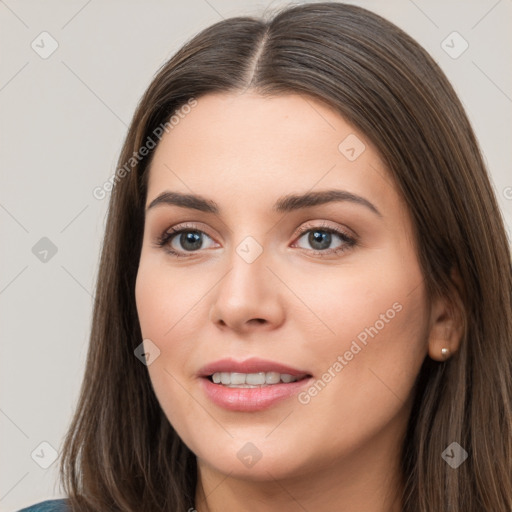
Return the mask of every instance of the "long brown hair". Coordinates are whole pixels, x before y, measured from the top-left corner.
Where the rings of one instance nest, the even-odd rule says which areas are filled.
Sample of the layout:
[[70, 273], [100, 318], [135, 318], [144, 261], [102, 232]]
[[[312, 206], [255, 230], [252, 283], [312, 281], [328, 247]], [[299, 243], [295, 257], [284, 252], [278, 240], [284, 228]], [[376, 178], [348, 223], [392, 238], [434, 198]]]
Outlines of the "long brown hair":
[[[73, 511], [185, 512], [193, 506], [197, 477], [196, 458], [169, 424], [153, 392], [147, 369], [133, 354], [142, 340], [134, 292], [143, 235], [148, 165], [154, 150], [140, 159], [140, 148], [186, 101], [209, 93], [252, 90], [263, 95], [298, 93], [321, 99], [367, 136], [377, 148], [409, 210], [428, 296], [439, 294], [451, 297], [466, 326], [459, 351], [445, 363], [426, 358], [417, 380], [414, 403], [401, 457], [405, 486], [403, 512], [509, 512], [512, 508], [512, 296], [511, 259], [504, 224], [473, 132], [459, 99], [440, 68], [419, 44], [392, 23], [360, 7], [335, 2], [289, 6], [274, 13], [270, 20], [239, 16], [216, 23], [190, 40], [161, 68], [143, 96], [134, 115], [122, 152], [111, 197], [98, 277], [88, 357], [78, 405], [63, 446], [60, 474]], [[468, 459], [455, 470], [440, 455], [454, 441], [467, 451]]]

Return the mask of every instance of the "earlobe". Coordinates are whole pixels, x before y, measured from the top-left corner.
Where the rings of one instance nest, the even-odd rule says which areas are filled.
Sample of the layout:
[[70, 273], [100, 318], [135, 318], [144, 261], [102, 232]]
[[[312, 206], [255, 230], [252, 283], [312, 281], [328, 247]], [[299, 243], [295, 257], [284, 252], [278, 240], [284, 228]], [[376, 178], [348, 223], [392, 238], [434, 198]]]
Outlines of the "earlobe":
[[440, 361], [445, 361], [448, 359], [458, 350], [462, 336], [462, 332], [455, 324], [455, 320], [450, 318], [448, 313], [443, 313], [438, 318], [434, 319], [434, 323], [431, 327], [429, 336], [428, 347], [429, 355], [432, 359]]
[[435, 324], [431, 327], [428, 345], [429, 355], [433, 360], [445, 361], [451, 357], [459, 348], [462, 337], [462, 330], [456, 320], [451, 320], [444, 315], [436, 320], [435, 319]]
[[458, 343], [454, 346], [449, 340], [439, 339], [434, 339], [430, 338], [429, 343], [428, 352], [431, 359], [443, 362], [451, 358], [454, 353], [456, 352], [459, 347]]

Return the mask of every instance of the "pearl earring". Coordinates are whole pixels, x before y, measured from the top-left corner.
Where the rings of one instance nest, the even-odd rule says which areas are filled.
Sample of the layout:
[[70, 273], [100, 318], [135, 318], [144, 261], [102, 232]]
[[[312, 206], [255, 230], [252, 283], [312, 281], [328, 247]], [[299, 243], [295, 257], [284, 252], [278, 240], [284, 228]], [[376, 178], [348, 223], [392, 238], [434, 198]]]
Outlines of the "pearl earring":
[[449, 357], [450, 353], [450, 350], [447, 348], [445, 347], [441, 349], [441, 354], [443, 359], [445, 360]]

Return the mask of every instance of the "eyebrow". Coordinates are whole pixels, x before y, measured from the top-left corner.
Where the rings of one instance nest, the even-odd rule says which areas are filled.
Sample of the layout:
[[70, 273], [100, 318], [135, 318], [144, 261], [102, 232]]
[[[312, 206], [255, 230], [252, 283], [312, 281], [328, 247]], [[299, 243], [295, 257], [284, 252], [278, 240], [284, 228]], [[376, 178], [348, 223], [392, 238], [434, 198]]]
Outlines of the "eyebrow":
[[[292, 194], [280, 197], [273, 206], [272, 210], [278, 213], [284, 213], [333, 202], [349, 202], [364, 206], [380, 217], [383, 217], [379, 210], [368, 200], [358, 195], [342, 190], [331, 189], [331, 190], [309, 192], [299, 195]], [[220, 209], [217, 203], [212, 200], [193, 194], [185, 194], [177, 192], [165, 191], [152, 200], [145, 212], [160, 205], [173, 205], [185, 208], [192, 209], [208, 213], [219, 214]]]

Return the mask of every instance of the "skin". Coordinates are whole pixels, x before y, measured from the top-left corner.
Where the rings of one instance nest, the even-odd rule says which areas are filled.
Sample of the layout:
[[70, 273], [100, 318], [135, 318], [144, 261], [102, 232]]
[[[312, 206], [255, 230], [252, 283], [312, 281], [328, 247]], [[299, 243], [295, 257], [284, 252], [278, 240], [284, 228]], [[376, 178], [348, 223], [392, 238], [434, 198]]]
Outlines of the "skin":
[[[404, 481], [399, 470], [399, 457], [410, 409], [415, 379], [426, 355], [440, 359], [441, 346], [455, 350], [457, 333], [444, 298], [428, 304], [413, 237], [410, 216], [375, 148], [362, 134], [321, 101], [301, 95], [266, 97], [248, 91], [241, 93], [210, 94], [198, 99], [198, 103], [159, 143], [150, 168], [146, 207], [163, 191], [194, 193], [215, 201], [221, 210], [218, 215], [162, 204], [147, 210], [142, 251], [136, 286], [136, 300], [142, 334], [159, 348], [160, 354], [148, 368], [155, 393], [167, 418], [198, 459], [197, 511], [252, 511], [289, 511], [392, 512], [401, 510], [398, 495]], [[240, 360], [253, 356], [288, 364], [321, 379], [364, 329], [374, 325], [395, 303], [402, 308], [362, 348], [308, 403], [300, 403], [296, 395], [260, 412], [231, 412], [212, 403], [203, 392], [197, 374], [201, 366], [228, 356]], [[271, 207], [280, 196], [329, 189], [343, 189], [371, 201], [381, 215], [360, 204], [347, 201], [329, 203], [287, 213], [274, 213]], [[175, 257], [154, 243], [164, 232], [185, 222], [204, 233], [201, 248], [188, 252], [177, 234], [171, 245], [186, 257]], [[323, 224], [357, 237], [352, 248], [334, 234], [326, 249], [298, 231], [302, 226], [319, 229]], [[249, 264], [235, 250], [248, 235], [256, 239], [264, 252]], [[365, 144], [365, 150], [352, 162], [337, 147], [351, 133]], [[243, 465], [236, 454], [249, 441], [261, 451], [261, 459], [250, 468]], [[314, 253], [345, 245], [345, 251], [323, 257]]]

